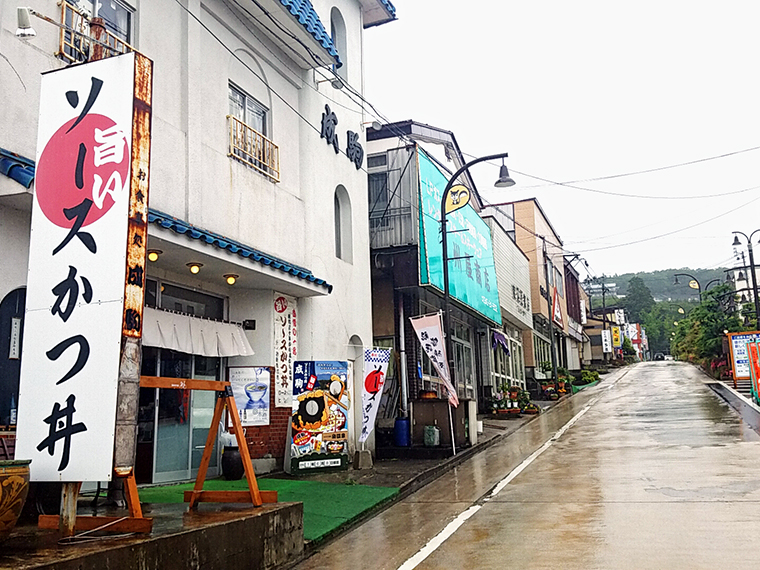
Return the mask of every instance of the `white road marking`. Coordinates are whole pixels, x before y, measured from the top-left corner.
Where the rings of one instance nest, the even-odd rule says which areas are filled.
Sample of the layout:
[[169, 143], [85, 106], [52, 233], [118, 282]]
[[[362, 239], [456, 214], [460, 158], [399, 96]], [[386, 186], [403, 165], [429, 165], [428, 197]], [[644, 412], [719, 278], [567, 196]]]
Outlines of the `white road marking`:
[[[477, 503], [461, 513], [438, 534], [413, 556], [401, 565], [397, 570], [413, 570], [449, 538], [471, 517], [483, 507]], [[558, 430], [552, 437], [514, 469], [496, 485], [484, 502], [493, 498], [537, 458], [550, 447], [575, 423], [581, 418], [599, 398], [595, 398]]]

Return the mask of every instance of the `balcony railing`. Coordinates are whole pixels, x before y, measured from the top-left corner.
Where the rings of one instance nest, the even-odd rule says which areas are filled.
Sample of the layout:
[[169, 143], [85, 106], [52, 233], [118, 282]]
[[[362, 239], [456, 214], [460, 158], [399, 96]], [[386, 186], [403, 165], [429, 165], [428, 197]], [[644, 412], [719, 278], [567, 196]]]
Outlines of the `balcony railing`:
[[240, 161], [276, 182], [280, 182], [279, 147], [260, 133], [256, 131], [235, 117], [228, 114], [229, 128], [229, 156]]
[[[82, 13], [74, 6], [65, 0], [61, 0], [59, 4], [61, 8], [61, 23], [66, 26], [84, 35], [78, 35], [64, 29], [60, 30], [59, 52], [55, 54], [70, 63], [84, 62], [89, 59], [93, 46], [93, 42], [89, 41], [90, 29], [88, 17]], [[120, 38], [106, 29], [100, 40], [116, 51], [112, 51], [104, 48], [104, 56], [108, 57], [137, 50]]]

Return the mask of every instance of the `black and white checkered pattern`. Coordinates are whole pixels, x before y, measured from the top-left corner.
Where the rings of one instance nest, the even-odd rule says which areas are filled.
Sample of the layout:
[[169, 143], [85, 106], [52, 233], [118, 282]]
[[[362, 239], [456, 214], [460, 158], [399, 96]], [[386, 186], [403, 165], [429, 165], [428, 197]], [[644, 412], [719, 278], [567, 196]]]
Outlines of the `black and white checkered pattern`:
[[364, 358], [365, 362], [369, 362], [376, 363], [385, 364], [389, 362], [391, 349], [385, 348], [376, 348], [374, 349], [365, 349], [364, 354]]

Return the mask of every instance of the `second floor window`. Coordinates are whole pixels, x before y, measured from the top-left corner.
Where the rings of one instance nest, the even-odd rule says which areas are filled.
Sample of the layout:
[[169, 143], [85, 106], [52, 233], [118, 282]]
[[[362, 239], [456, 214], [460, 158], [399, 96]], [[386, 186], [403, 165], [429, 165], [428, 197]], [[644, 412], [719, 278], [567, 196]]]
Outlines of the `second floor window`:
[[262, 135], [267, 136], [266, 127], [268, 109], [256, 100], [230, 83], [229, 90], [229, 114], [248, 126]]
[[280, 181], [279, 154], [279, 148], [268, 137], [269, 109], [230, 82], [229, 87], [229, 113], [228, 117], [230, 132], [230, 143], [229, 156], [234, 157], [276, 182]]

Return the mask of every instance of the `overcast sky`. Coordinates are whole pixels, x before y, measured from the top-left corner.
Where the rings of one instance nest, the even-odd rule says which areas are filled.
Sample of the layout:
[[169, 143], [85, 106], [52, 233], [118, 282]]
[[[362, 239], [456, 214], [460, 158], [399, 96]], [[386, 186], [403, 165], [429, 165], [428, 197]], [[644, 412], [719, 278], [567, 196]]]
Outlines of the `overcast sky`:
[[[750, 0], [715, 3], [670, 0], [627, 2], [596, 1], [428, 0], [393, 0], [399, 21], [365, 31], [366, 95], [388, 121], [411, 119], [453, 131], [463, 152], [473, 157], [509, 151], [508, 166], [517, 186], [494, 190], [499, 165], [480, 164], [472, 168], [479, 192], [491, 203], [536, 197], [569, 251], [582, 254], [594, 275], [688, 267], [705, 268], [734, 266], [731, 231], [750, 233], [760, 227], [760, 38], [760, 2]], [[627, 174], [654, 169], [658, 171], [634, 175]], [[539, 179], [570, 185], [550, 184]]]

